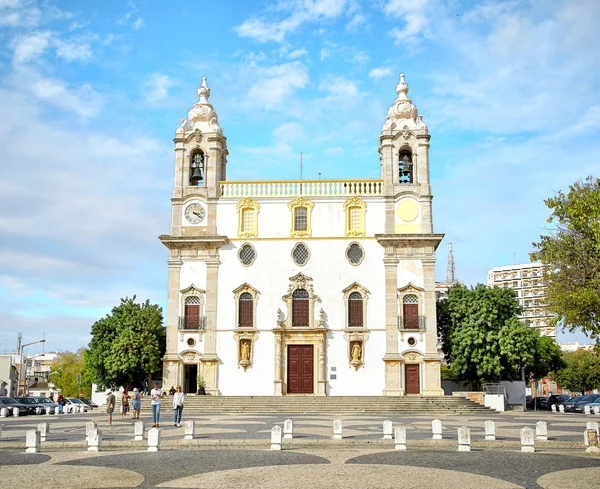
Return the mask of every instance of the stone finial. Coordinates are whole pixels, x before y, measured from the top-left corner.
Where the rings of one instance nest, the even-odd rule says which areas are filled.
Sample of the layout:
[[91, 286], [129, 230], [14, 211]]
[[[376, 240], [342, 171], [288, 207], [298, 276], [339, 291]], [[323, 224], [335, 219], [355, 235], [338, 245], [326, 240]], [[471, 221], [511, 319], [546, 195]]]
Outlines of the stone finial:
[[493, 441], [496, 439], [495, 436], [495, 425], [494, 421], [490, 420], [486, 420], [484, 424], [485, 432], [485, 440], [488, 441]]
[[40, 445], [41, 435], [39, 431], [35, 429], [26, 431], [26, 453], [38, 453]]
[[186, 420], [184, 426], [184, 439], [188, 440], [192, 440], [194, 438], [195, 434], [195, 421], [193, 420]]
[[458, 429], [458, 451], [471, 451], [470, 446], [470, 430], [467, 426], [463, 426]]
[[333, 424], [333, 439], [337, 439], [340, 440], [344, 437], [342, 435], [343, 425], [342, 420], [335, 420]]
[[140, 441], [144, 439], [145, 430], [144, 423], [143, 421], [136, 421], [134, 425], [134, 441]]
[[406, 449], [406, 427], [403, 425], [400, 426], [395, 428], [394, 432], [395, 442], [395, 449], [397, 450], [401, 450], [405, 451]]
[[398, 95], [398, 100], [406, 101], [410, 103], [411, 102], [413, 102], [408, 98], [407, 94], [409, 90], [409, 88], [405, 81], [405, 75], [404, 73], [400, 73], [400, 78], [399, 82], [396, 87], [396, 91]]
[[286, 419], [284, 422], [284, 430], [283, 428], [284, 435], [284, 439], [292, 439], [293, 437], [293, 421], [290, 419]]
[[[210, 89], [207, 85], [206, 81], [206, 77], [203, 77], [202, 83], [198, 90], [199, 99], [188, 113], [189, 129], [192, 131], [198, 130], [204, 133], [216, 133], [221, 134], [222, 132], [218, 122], [218, 117], [214, 109], [208, 100], [210, 93]], [[182, 119], [180, 128], [177, 130], [179, 134], [186, 133], [188, 129], [188, 125]]]
[[392, 421], [390, 420], [385, 420], [383, 423], [383, 439], [392, 439], [393, 429]]
[[199, 98], [199, 102], [203, 104], [209, 104], [208, 99], [210, 96], [210, 89], [207, 85], [207, 81], [206, 77], [202, 77], [202, 83], [200, 87], [199, 87], [197, 91]]
[[271, 433], [271, 450], [281, 450], [282, 448], [282, 431], [280, 426], [277, 425], [272, 428]]
[[544, 421], [538, 421], [536, 424], [536, 440], [544, 441], [548, 441], [547, 423]]
[[427, 126], [419, 116], [417, 107], [413, 105], [411, 100], [407, 95], [409, 88], [406, 82], [404, 73], [401, 73], [399, 82], [396, 87], [398, 97], [388, 111], [387, 117], [382, 129], [382, 131], [399, 131], [405, 129], [408, 131], [418, 129], [422, 129], [427, 130]]
[[521, 446], [521, 452], [533, 453], [535, 451], [534, 444], [535, 443], [534, 436], [534, 432], [532, 428], [528, 427], [525, 427], [520, 430]]
[[438, 419], [436, 419], [432, 421], [432, 439], [437, 440], [441, 440], [442, 438], [442, 422]]

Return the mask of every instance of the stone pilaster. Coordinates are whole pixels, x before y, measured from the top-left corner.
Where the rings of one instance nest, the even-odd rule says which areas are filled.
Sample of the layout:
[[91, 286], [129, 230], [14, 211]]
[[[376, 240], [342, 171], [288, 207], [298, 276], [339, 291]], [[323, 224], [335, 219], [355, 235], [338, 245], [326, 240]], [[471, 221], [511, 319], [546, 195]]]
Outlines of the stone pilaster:
[[163, 385], [175, 385], [179, 382], [178, 375], [178, 365], [180, 361], [177, 342], [178, 338], [179, 300], [180, 275], [182, 262], [178, 257], [171, 257], [168, 262], [168, 290], [167, 305], [166, 328], [166, 351], [163, 360]]
[[324, 337], [323, 337], [318, 340], [318, 379], [317, 377], [318, 384], [317, 395], [326, 395], [327, 378], [326, 377], [326, 341]]
[[435, 257], [432, 250], [430, 257], [422, 259], [424, 283], [424, 306], [423, 311], [426, 317], [426, 349], [424, 357], [424, 366], [423, 371], [424, 377], [421, 388], [423, 395], [444, 395], [441, 386], [440, 368], [441, 362], [440, 356], [437, 350], [437, 323], [435, 289]]
[[275, 333], [275, 361], [274, 384], [274, 396], [283, 396], [282, 366], [282, 335]]
[[219, 261], [218, 256], [206, 260], [207, 273], [206, 286], [206, 325], [204, 353], [201, 358], [202, 377], [206, 384], [206, 391], [214, 396], [219, 394], [217, 386], [218, 376], [218, 358], [216, 349], [217, 337], [217, 314]]
[[386, 256], [384, 259], [385, 279], [386, 317], [386, 351], [384, 359], [385, 365], [385, 382], [384, 395], [392, 396], [397, 395], [403, 395], [403, 391], [400, 380], [400, 358], [398, 347], [398, 323], [397, 288], [397, 265], [398, 261], [396, 257], [386, 249]]

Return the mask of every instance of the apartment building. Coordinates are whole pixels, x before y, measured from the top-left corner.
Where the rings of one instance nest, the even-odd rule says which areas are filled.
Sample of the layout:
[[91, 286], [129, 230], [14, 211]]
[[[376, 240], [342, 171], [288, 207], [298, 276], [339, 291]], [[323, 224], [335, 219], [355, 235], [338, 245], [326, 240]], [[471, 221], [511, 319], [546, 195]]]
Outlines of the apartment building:
[[511, 265], [491, 268], [488, 273], [488, 286], [495, 286], [503, 288], [511, 288], [516, 291], [519, 302], [523, 309], [523, 314], [518, 318], [532, 327], [538, 328], [541, 335], [556, 338], [556, 329], [551, 323], [554, 316], [549, 310], [545, 299], [547, 284], [543, 276], [545, 267], [540, 263], [531, 263], [527, 264]]

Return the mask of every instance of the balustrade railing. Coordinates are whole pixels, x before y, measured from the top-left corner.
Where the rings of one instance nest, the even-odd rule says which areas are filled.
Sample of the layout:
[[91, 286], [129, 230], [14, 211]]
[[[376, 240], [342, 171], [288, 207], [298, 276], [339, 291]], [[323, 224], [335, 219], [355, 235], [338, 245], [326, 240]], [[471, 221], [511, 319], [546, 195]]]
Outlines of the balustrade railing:
[[219, 182], [221, 198], [270, 197], [296, 197], [303, 196], [308, 197], [331, 196], [376, 196], [383, 195], [384, 184], [382, 180], [310, 180], [306, 181], [266, 181], [244, 182]]

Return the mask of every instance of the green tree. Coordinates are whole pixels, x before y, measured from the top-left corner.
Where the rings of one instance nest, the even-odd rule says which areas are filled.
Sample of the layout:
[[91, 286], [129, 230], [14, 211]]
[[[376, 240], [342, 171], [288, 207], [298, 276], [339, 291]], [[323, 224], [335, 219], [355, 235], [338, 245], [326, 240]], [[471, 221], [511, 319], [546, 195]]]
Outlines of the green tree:
[[514, 380], [520, 378], [522, 369], [526, 369], [535, 365], [539, 342], [539, 336], [537, 331], [520, 322], [517, 317], [521, 310], [514, 291], [510, 289], [490, 288], [480, 284], [471, 289], [459, 284], [449, 290], [448, 298], [438, 303], [438, 330], [442, 337], [447, 361], [450, 363], [453, 375], [459, 380], [468, 382], [477, 387], [483, 382], [491, 382], [501, 380]]
[[545, 336], [540, 336], [537, 348], [534, 354], [534, 363], [526, 367], [526, 377], [531, 377], [537, 380], [541, 379], [553, 373], [557, 372], [565, 366], [563, 358], [563, 353], [553, 338]]
[[92, 338], [86, 358], [86, 364], [90, 370], [93, 381], [101, 386], [122, 386], [140, 385], [146, 376], [158, 373], [161, 368], [161, 359], [164, 354], [166, 345], [165, 330], [162, 324], [163, 319], [161, 306], [151, 304], [148, 300], [144, 303], [135, 303], [135, 297], [121, 299], [121, 304], [113, 308], [112, 313], [94, 323], [91, 330]]
[[557, 314], [557, 322], [562, 320], [565, 327], [571, 331], [580, 329], [594, 339], [600, 332], [600, 180], [589, 177], [583, 182], [577, 182], [569, 187], [569, 193], [559, 192], [555, 197], [544, 200], [547, 207], [553, 211], [547, 222], [555, 224], [555, 229], [547, 236], [540, 236], [540, 241], [533, 244], [535, 251], [530, 255], [533, 260], [539, 260], [551, 267], [547, 275], [548, 287], [546, 297], [550, 310]]
[[565, 366], [556, 373], [556, 379], [562, 387], [574, 392], [585, 392], [593, 389], [600, 388], [600, 354], [593, 352], [580, 350], [575, 352], [565, 353], [564, 358]]
[[85, 366], [86, 349], [82, 348], [75, 353], [71, 352], [64, 352], [59, 354], [52, 364], [49, 380], [55, 387], [59, 389], [64, 396], [69, 397], [74, 397], [78, 395], [78, 388], [76, 378], [77, 374], [81, 375], [82, 379], [79, 392], [88, 399], [91, 395], [91, 380]]

